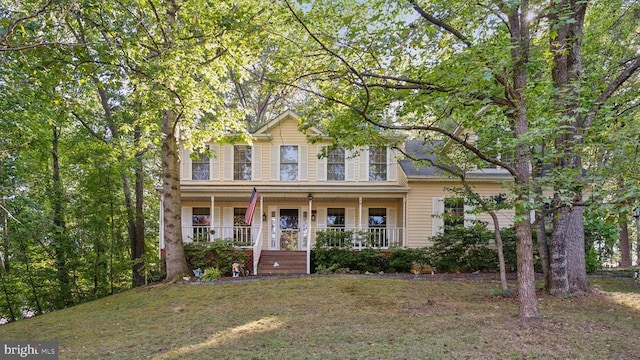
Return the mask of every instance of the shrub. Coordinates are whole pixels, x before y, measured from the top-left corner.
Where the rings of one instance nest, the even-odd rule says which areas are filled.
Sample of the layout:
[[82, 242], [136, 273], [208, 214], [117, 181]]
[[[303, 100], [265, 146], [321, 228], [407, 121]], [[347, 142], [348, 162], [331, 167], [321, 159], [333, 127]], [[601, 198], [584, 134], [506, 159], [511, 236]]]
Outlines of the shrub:
[[222, 275], [220, 270], [218, 268], [214, 267], [210, 267], [206, 269], [205, 270], [203, 276], [201, 280], [207, 282], [211, 282], [218, 281]]
[[243, 264], [250, 258], [244, 251], [236, 249], [228, 241], [216, 241], [207, 243], [189, 243], [184, 245], [188, 264], [190, 265], [191, 269], [202, 268], [200, 269], [211, 268], [217, 268], [223, 274], [230, 275], [232, 271], [231, 268], [233, 261]]
[[390, 253], [388, 272], [406, 273], [411, 272], [414, 267], [418, 266], [422, 268], [431, 264], [429, 257], [427, 248], [410, 249], [400, 248], [393, 248]]
[[432, 265], [434, 265], [439, 272], [472, 272], [477, 270], [486, 271], [495, 271], [498, 269], [497, 262], [497, 253], [495, 249], [489, 247], [489, 241], [494, 238], [492, 232], [488, 231], [484, 224], [479, 223], [469, 227], [457, 226], [448, 228], [446, 233], [440, 234], [432, 238], [434, 245], [428, 250], [429, 256], [432, 260]]

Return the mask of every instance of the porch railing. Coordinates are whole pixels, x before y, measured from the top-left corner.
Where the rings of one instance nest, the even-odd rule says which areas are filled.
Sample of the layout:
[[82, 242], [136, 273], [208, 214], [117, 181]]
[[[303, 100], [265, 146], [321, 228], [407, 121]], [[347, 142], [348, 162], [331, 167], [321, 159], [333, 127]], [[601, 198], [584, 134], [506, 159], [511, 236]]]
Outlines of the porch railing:
[[[225, 226], [221, 227], [199, 226], [186, 226], [182, 228], [183, 236], [183, 242], [187, 243], [192, 242], [211, 242], [221, 240], [229, 241], [233, 246], [252, 248], [256, 243], [255, 239], [259, 233], [259, 229], [248, 226]], [[255, 232], [256, 237], [252, 236]]]
[[404, 229], [397, 227], [387, 227], [383, 228], [380, 227], [376, 228], [367, 228], [363, 229], [349, 228], [320, 228], [315, 230], [316, 242], [319, 234], [323, 233], [328, 234], [325, 246], [330, 247], [348, 247], [360, 250], [365, 248], [382, 249], [386, 249], [394, 247], [404, 246], [403, 240], [404, 238]]

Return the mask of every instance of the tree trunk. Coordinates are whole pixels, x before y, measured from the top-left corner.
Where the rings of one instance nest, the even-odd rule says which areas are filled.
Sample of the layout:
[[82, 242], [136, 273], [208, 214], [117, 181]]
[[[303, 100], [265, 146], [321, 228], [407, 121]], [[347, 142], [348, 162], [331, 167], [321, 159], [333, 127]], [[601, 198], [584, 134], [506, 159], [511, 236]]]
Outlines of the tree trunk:
[[[135, 158], [136, 162], [135, 177], [136, 175], [135, 190], [135, 197], [136, 201], [135, 210], [134, 235], [131, 239], [131, 253], [133, 282], [133, 286], [140, 286], [145, 284], [144, 268], [145, 264], [144, 258], [145, 252], [145, 241], [144, 196], [144, 163], [141, 150], [137, 150]], [[138, 148], [141, 138], [141, 130], [140, 126], [135, 126], [134, 133], [134, 142]]]
[[618, 214], [618, 223], [620, 231], [620, 247], [621, 257], [620, 266], [625, 268], [631, 266], [631, 256], [630, 249], [629, 232], [627, 218], [627, 214]]
[[[519, 304], [519, 318], [524, 321], [540, 319], [537, 297], [535, 289], [535, 277], [533, 257], [533, 246], [530, 213], [523, 205], [528, 202], [530, 179], [531, 152], [527, 144], [521, 144], [516, 147], [514, 160], [516, 199], [515, 213], [517, 221], [515, 222], [516, 242], [516, 249], [518, 265], [517, 269]], [[508, 20], [511, 34], [511, 59], [513, 63], [513, 89], [515, 107], [513, 117], [514, 136], [518, 139], [528, 133], [528, 122], [527, 107], [524, 94], [527, 84], [527, 66], [530, 42], [528, 22], [526, 16], [528, 9], [528, 1], [524, 0], [519, 5], [514, 5], [511, 9]]]
[[0, 267], [4, 269], [5, 271], [9, 272], [10, 268], [9, 259], [9, 246], [8, 223], [8, 211], [6, 207], [6, 199], [3, 195], [2, 200], [3, 226], [3, 256], [0, 260]]
[[59, 285], [56, 303], [57, 308], [61, 308], [73, 305], [72, 290], [71, 280], [69, 276], [68, 261], [68, 255], [72, 250], [66, 235], [66, 226], [63, 205], [64, 201], [63, 197], [64, 193], [60, 173], [58, 148], [59, 140], [59, 134], [56, 126], [53, 126], [52, 153], [52, 164], [53, 172], [52, 176], [53, 196], [51, 196], [53, 211], [53, 239], [52, 243], [55, 255], [56, 271], [56, 275]]
[[[581, 45], [586, 3], [573, 0], [564, 0], [551, 4], [554, 11], [550, 12], [549, 23], [552, 30], [558, 34], [550, 40], [550, 50], [553, 56], [552, 78], [556, 89], [555, 102], [559, 116], [559, 128], [555, 143], [557, 155], [553, 165], [573, 178], [569, 189], [565, 186], [555, 189], [556, 193], [554, 197], [555, 205], [562, 206], [555, 214], [553, 236], [551, 250], [551, 293], [559, 295], [587, 289], [584, 247], [584, 228], [583, 209], [575, 205], [581, 203], [582, 193], [582, 163], [575, 147], [582, 142], [581, 133], [582, 129], [580, 89], [582, 72], [582, 62]], [[559, 193], [569, 191], [574, 195], [571, 203], [561, 203]]]
[[182, 240], [180, 190], [179, 165], [178, 146], [175, 131], [175, 127], [178, 120], [175, 112], [168, 110], [163, 111], [162, 128], [163, 139], [162, 148], [163, 211], [164, 237], [166, 260], [167, 279], [171, 280], [189, 273], [189, 269], [187, 264]]
[[[564, 295], [569, 293], [569, 286], [567, 268], [567, 248], [566, 239], [564, 235], [566, 232], [568, 216], [563, 213], [570, 211], [568, 207], [563, 207], [556, 210], [554, 214], [552, 239], [551, 237], [550, 260], [551, 280], [549, 285], [549, 293], [553, 295]], [[554, 199], [554, 205], [561, 200]]]
[[577, 206], [570, 209], [568, 215], [566, 231], [564, 235], [568, 239], [567, 254], [568, 258], [567, 265], [567, 270], [569, 289], [571, 293], [590, 291], [590, 286], [587, 280], [585, 254], [584, 225], [584, 208], [581, 206]]
[[500, 230], [499, 221], [495, 211], [488, 211], [493, 221], [494, 225], [494, 234], [496, 241], [497, 250], [499, 263], [500, 274], [500, 278], [503, 292], [508, 291], [508, 285], [506, 277], [505, 259], [504, 258], [503, 243]]
[[551, 279], [550, 272], [549, 249], [547, 236], [546, 231], [546, 225], [544, 215], [540, 214], [536, 236], [538, 245], [539, 253], [543, 274], [545, 291], [549, 293]]

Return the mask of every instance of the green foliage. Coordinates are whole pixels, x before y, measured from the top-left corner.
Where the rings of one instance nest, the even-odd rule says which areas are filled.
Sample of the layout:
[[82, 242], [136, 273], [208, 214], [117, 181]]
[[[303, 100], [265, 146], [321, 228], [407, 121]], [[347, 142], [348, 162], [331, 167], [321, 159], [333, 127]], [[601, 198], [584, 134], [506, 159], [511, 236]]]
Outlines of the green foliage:
[[613, 250], [619, 238], [619, 230], [616, 222], [607, 220], [605, 209], [599, 206], [590, 206], [585, 208], [585, 222], [584, 226], [585, 238], [585, 247], [587, 272], [593, 272], [601, 268], [604, 262], [611, 263], [613, 259], [614, 254]]
[[227, 241], [215, 241], [206, 243], [189, 243], [184, 245], [186, 258], [188, 263], [192, 269], [200, 268], [203, 269], [213, 267], [220, 269], [222, 274], [229, 275], [232, 273], [232, 264], [236, 261], [242, 265], [250, 258], [248, 254], [241, 250], [237, 249]]
[[222, 275], [221, 271], [216, 267], [208, 267], [210, 268], [206, 268], [202, 277], [201, 281], [208, 282], [214, 282], [219, 280]]
[[405, 249], [401, 248], [392, 248], [390, 254], [388, 272], [409, 273], [416, 264], [420, 266], [420, 267], [431, 266], [431, 262], [429, 255], [428, 248], [423, 248], [413, 249], [409, 248]]
[[[440, 272], [466, 272], [481, 271], [494, 272], [499, 270], [498, 258], [493, 233], [487, 230], [483, 224], [476, 224], [470, 227], [458, 226], [448, 228], [446, 233], [440, 234], [432, 238], [434, 245], [427, 250], [432, 265]], [[515, 270], [515, 245], [513, 230], [503, 231], [503, 248], [505, 256], [505, 264], [508, 270]]]

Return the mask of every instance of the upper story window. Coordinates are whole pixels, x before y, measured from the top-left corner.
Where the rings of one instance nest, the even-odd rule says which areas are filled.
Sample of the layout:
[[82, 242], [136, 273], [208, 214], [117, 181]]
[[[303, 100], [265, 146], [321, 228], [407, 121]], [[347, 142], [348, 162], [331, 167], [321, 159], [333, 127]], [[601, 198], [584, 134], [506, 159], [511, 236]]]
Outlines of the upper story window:
[[387, 181], [387, 151], [386, 147], [382, 146], [372, 146], [369, 150], [369, 181]]
[[251, 146], [247, 145], [234, 145], [234, 159], [233, 166], [234, 180], [252, 180], [252, 150]]
[[464, 225], [464, 200], [460, 198], [446, 198], [444, 201], [444, 228], [445, 234], [449, 228], [456, 226]]
[[334, 149], [328, 149], [327, 154], [327, 180], [340, 181], [345, 180], [345, 151], [343, 147], [339, 147]]
[[280, 147], [280, 180], [285, 181], [293, 181], [298, 180], [298, 146], [294, 145], [284, 145]]
[[210, 180], [210, 161], [209, 157], [204, 154], [199, 154], [198, 159], [192, 159], [192, 180]]
[[327, 227], [332, 228], [345, 228], [345, 208], [327, 208]]

